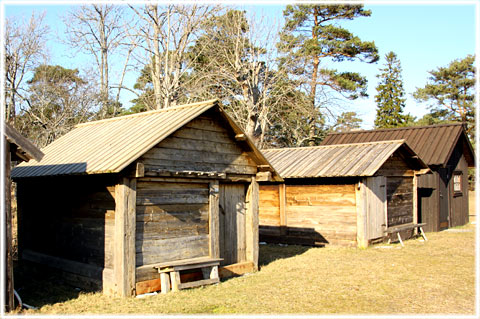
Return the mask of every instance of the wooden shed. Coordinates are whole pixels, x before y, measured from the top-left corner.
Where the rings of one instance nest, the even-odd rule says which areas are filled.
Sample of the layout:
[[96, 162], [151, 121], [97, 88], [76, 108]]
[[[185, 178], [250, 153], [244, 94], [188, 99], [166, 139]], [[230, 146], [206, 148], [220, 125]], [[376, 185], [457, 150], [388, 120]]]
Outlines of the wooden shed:
[[260, 241], [314, 245], [334, 244], [365, 247], [373, 242], [387, 240], [390, 230], [403, 226], [410, 231], [402, 237], [411, 235], [417, 223], [415, 206], [417, 205], [416, 192], [417, 175], [428, 171], [427, 167], [403, 140], [393, 141], [310, 147], [262, 150], [264, 154], [285, 181], [281, 183], [260, 183]]
[[19, 247], [21, 259], [56, 267], [66, 279], [72, 279], [75, 283], [122, 296], [128, 296], [159, 290], [168, 291], [197, 285], [218, 282], [218, 269], [221, 275], [239, 274], [256, 270], [258, 266], [258, 188], [257, 177], [281, 180], [262, 155], [240, 129], [223, 111], [216, 100], [81, 124], [73, 130], [46, 147], [44, 160], [19, 165], [12, 173], [18, 185], [19, 213]]
[[8, 123], [4, 123], [4, 174], [5, 196], [5, 232], [2, 237], [5, 244], [5, 249], [6, 255], [5, 266], [6, 273], [4, 277], [5, 296], [6, 298], [5, 303], [7, 312], [13, 310], [14, 304], [13, 255], [12, 228], [11, 187], [11, 172], [12, 162], [27, 162], [32, 159], [41, 160], [44, 154], [31, 142], [23, 136]]
[[429, 167], [433, 173], [418, 177], [418, 210], [419, 222], [426, 223], [425, 231], [438, 231], [448, 228], [467, 224], [469, 220], [468, 179], [468, 167], [475, 167], [475, 158], [472, 146], [461, 123], [449, 124], [414, 127], [335, 133], [329, 134], [321, 144], [326, 145], [370, 142], [396, 139], [404, 139]]

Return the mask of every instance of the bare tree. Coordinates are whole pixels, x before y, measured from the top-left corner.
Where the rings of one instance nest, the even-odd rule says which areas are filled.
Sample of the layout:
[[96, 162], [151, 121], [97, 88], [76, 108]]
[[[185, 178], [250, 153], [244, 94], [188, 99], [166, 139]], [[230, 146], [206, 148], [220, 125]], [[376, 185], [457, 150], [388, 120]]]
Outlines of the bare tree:
[[198, 57], [194, 66], [196, 82], [193, 87], [198, 88], [200, 96], [220, 96], [224, 101], [224, 105], [230, 113], [257, 145], [261, 147], [272, 114], [272, 110], [277, 106], [278, 94], [286, 93], [275, 83], [283, 76], [275, 67], [275, 47], [273, 46], [278, 30], [269, 23], [265, 23], [264, 19], [247, 18], [245, 11], [235, 10], [230, 10], [223, 15], [214, 17], [205, 23], [205, 33], [197, 42], [194, 52]]
[[[103, 4], [82, 5], [70, 11], [64, 19], [64, 22], [67, 28], [67, 40], [70, 45], [93, 56], [97, 65], [100, 79], [100, 100], [102, 104], [102, 109], [100, 113], [100, 117], [104, 117], [110, 114], [115, 116], [119, 104], [120, 92], [123, 87], [123, 82], [131, 54], [135, 47], [135, 42], [131, 43], [127, 43], [127, 28], [131, 27], [132, 20], [128, 18], [123, 6]], [[120, 49], [124, 49], [124, 63], [122, 68], [117, 75], [117, 82], [115, 86], [118, 90], [115, 99], [112, 104], [110, 90], [112, 87], [112, 57], [115, 56], [117, 60], [119, 55], [116, 55]]]
[[218, 11], [219, 7], [199, 5], [173, 5], [161, 6], [150, 4], [141, 9], [133, 6], [129, 6], [140, 20], [140, 26], [136, 33], [132, 31], [132, 36], [137, 36], [142, 39], [139, 45], [142, 49], [143, 55], [136, 58], [144, 68], [149, 70], [153, 88], [155, 104], [155, 109], [164, 108], [175, 105], [181, 99], [186, 97], [182, 91], [185, 86], [185, 79], [190, 68], [189, 49], [194, 43], [201, 31], [202, 22]]
[[25, 98], [25, 93], [23, 89], [26, 75], [33, 70], [46, 55], [45, 44], [49, 29], [43, 22], [45, 14], [33, 14], [28, 22], [22, 22], [25, 20], [12, 17], [6, 19], [5, 24], [5, 34], [4, 38], [5, 52], [5, 118], [7, 122], [15, 122], [16, 110], [19, 102]]
[[72, 129], [76, 124], [87, 121], [92, 119], [97, 110], [97, 104], [94, 97], [96, 94], [96, 87], [95, 82], [90, 78], [83, 77], [77, 69], [67, 69], [60, 66], [44, 65], [40, 65], [35, 70], [31, 79], [27, 81], [29, 94], [25, 99], [25, 103], [21, 108], [17, 118], [17, 126], [25, 136], [29, 137], [33, 141], [40, 147], [45, 146]]

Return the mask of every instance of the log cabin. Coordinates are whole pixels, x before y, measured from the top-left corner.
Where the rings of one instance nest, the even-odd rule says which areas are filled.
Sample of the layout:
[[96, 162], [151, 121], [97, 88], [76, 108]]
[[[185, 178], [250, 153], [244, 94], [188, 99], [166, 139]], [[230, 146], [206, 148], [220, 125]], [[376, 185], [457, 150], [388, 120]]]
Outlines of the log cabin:
[[5, 298], [6, 311], [12, 311], [14, 308], [14, 290], [13, 267], [13, 234], [11, 196], [12, 192], [11, 185], [11, 172], [12, 162], [20, 163], [21, 162], [27, 162], [33, 159], [40, 161], [44, 154], [30, 141], [24, 137], [13, 127], [9, 123], [4, 123], [4, 174], [5, 196], [5, 233], [3, 239], [5, 245], [6, 255], [5, 266], [6, 273], [4, 277], [6, 279], [5, 286]]
[[163, 292], [218, 282], [220, 277], [254, 271], [258, 268], [258, 180], [282, 180], [246, 135], [221, 108], [217, 100], [202, 102], [81, 124], [43, 149], [45, 156], [42, 160], [19, 165], [12, 173], [18, 185], [19, 213], [19, 253], [22, 259], [56, 268], [63, 278], [92, 289], [101, 289], [104, 293], [122, 296], [131, 296], [159, 290]]
[[403, 140], [324, 146], [275, 149], [263, 150], [264, 155], [284, 180], [284, 182], [262, 182], [260, 186], [260, 240], [265, 242], [324, 246], [328, 244], [365, 247], [372, 243], [391, 239], [396, 234], [401, 241], [400, 232], [404, 239], [410, 237], [421, 226], [417, 222], [416, 210], [417, 200], [415, 195], [418, 175], [428, 172], [428, 168]]
[[475, 157], [473, 149], [462, 123], [449, 124], [359, 131], [329, 134], [321, 144], [328, 145], [370, 142], [397, 139], [404, 139], [411, 147], [425, 162], [430, 167], [432, 174], [419, 175], [418, 184], [418, 218], [420, 223], [425, 223], [424, 231], [440, 231], [452, 227], [464, 225], [469, 222], [469, 194], [468, 169], [475, 167]]

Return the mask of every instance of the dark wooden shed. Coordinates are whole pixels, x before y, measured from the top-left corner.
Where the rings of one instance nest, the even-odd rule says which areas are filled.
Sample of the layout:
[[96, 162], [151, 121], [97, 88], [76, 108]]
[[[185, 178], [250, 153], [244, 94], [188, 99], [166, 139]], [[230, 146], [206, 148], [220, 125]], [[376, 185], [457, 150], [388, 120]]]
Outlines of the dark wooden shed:
[[41, 160], [44, 154], [31, 142], [23, 136], [8, 123], [4, 123], [4, 162], [5, 168], [4, 172], [5, 198], [5, 233], [2, 240], [5, 242], [6, 257], [5, 264], [5, 268], [6, 272], [5, 277], [5, 299], [6, 310], [9, 311], [13, 310], [14, 302], [13, 260], [12, 255], [13, 251], [12, 242], [12, 225], [11, 192], [11, 172], [12, 162], [17, 162], [17, 163], [34, 159], [38, 161]]
[[469, 220], [468, 181], [468, 167], [475, 167], [474, 151], [461, 123], [457, 124], [450, 124], [415, 127], [336, 133], [329, 134], [321, 144], [326, 145], [370, 142], [396, 139], [405, 139], [412, 148], [425, 162], [433, 173], [421, 176], [418, 182], [418, 210], [419, 222], [426, 223], [425, 231], [438, 231], [448, 228], [467, 224]]
[[217, 101], [209, 101], [82, 124], [44, 149], [45, 156], [42, 161], [21, 165], [12, 172], [18, 185], [19, 211], [20, 215], [19, 244], [20, 255], [23, 259], [56, 267], [64, 277], [93, 288], [102, 289], [106, 293], [127, 296], [159, 290], [175, 289], [209, 283], [218, 282], [218, 272], [222, 275], [239, 274], [256, 270], [258, 266], [258, 187], [257, 178], [281, 180], [262, 155], [244, 133], [223, 111]]
[[416, 187], [417, 175], [428, 171], [427, 167], [403, 140], [326, 146], [262, 150], [264, 154], [285, 181], [281, 183], [260, 183], [260, 241], [314, 245], [334, 244], [365, 247], [371, 243], [389, 238], [390, 231], [401, 226], [409, 230], [402, 237], [410, 237], [417, 225], [416, 206]]

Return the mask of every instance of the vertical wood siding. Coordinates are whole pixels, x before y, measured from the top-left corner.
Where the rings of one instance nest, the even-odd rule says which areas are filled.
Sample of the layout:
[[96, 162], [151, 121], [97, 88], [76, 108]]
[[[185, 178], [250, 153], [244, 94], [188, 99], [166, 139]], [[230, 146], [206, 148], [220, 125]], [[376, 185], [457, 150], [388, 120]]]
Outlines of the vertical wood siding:
[[[458, 164], [452, 169], [448, 189], [449, 187], [449, 198], [451, 202], [450, 207], [450, 227], [462, 226], [469, 222], [469, 206], [468, 195], [469, 197], [468, 188], [468, 166], [464, 156], [456, 150], [459, 154]], [[462, 173], [462, 193], [455, 193], [453, 190], [453, 173], [457, 171]]]
[[432, 171], [432, 174], [419, 175], [418, 180], [418, 190], [417, 188], [418, 196], [418, 221], [421, 223], [426, 223], [423, 229], [427, 232], [438, 231], [439, 229], [439, 188], [438, 184], [439, 180], [438, 174], [436, 171]]
[[222, 265], [227, 265], [246, 261], [246, 188], [245, 184], [220, 184], [219, 202], [220, 210], [219, 226], [220, 228], [220, 258], [223, 258]]

